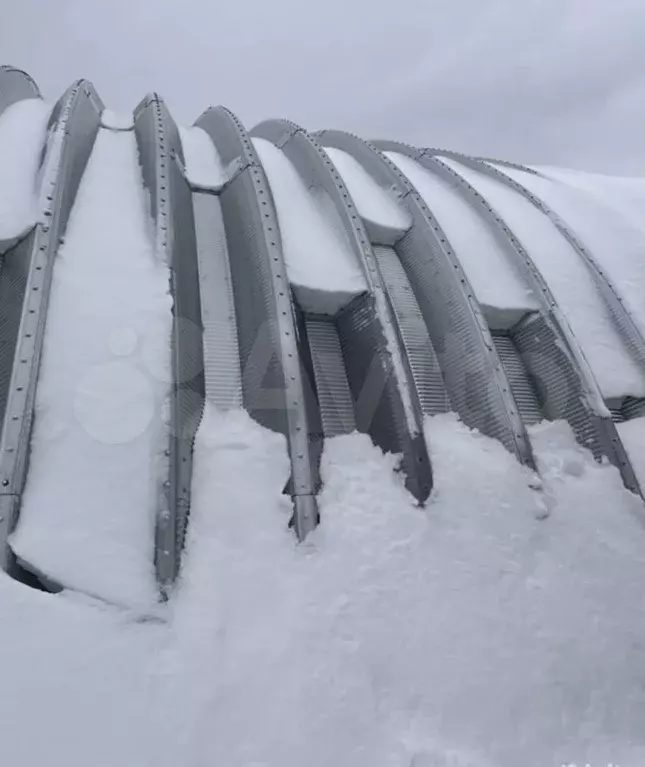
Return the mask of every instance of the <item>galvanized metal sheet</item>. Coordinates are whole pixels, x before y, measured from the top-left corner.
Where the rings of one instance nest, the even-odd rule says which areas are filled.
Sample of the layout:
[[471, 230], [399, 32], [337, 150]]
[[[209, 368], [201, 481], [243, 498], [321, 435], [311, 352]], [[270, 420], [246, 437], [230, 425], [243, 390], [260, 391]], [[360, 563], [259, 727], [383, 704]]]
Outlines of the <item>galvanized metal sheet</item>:
[[325, 438], [350, 433], [355, 430], [354, 403], [347, 379], [339, 337], [335, 323], [332, 318], [310, 315], [305, 315], [305, 325], [308, 344], [311, 353], [317, 396], [320, 408]]
[[294, 523], [298, 537], [302, 540], [318, 522], [318, 514], [315, 499], [319, 486], [319, 459], [322, 446], [322, 425], [313, 387], [303, 369], [304, 357], [308, 355], [304, 334], [300, 329], [288, 281], [273, 198], [263, 168], [242, 123], [228, 110], [218, 107], [209, 109], [196, 122], [212, 139], [227, 170], [228, 180], [220, 194], [220, 198], [229, 252], [241, 363], [244, 406], [256, 421], [287, 436], [291, 463], [291, 478], [289, 488], [294, 504]]
[[236, 317], [227, 243], [220, 201], [216, 195], [193, 191], [193, 198], [203, 329], [205, 388], [206, 400], [221, 410], [242, 407], [242, 386]]
[[191, 190], [182, 172], [183, 152], [178, 130], [163, 101], [155, 94], [144, 99], [134, 112], [134, 124], [144, 183], [149, 193], [157, 256], [168, 263], [170, 270], [170, 288], [173, 299], [173, 320], [171, 340], [171, 359], [172, 381], [170, 396], [170, 429], [168, 453], [168, 478], [164, 493], [160, 489], [155, 538], [155, 563], [158, 580], [165, 590], [170, 586], [179, 572], [191, 501], [192, 457], [194, 441], [203, 413], [205, 393], [202, 317], [197, 249]]

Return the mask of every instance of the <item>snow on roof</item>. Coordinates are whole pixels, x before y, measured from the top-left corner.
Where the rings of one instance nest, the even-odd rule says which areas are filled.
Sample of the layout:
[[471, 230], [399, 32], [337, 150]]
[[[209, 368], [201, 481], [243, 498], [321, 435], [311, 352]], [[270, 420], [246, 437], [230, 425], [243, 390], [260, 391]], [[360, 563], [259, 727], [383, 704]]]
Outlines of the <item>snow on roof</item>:
[[282, 151], [266, 140], [254, 137], [253, 142], [266, 172], [275, 202], [289, 280], [304, 310], [333, 315], [354, 297], [366, 289], [366, 283], [359, 264], [344, 234], [331, 216], [330, 205], [325, 203], [323, 190], [312, 190], [307, 187], [295, 168]]
[[0, 255], [6, 248], [2, 241], [14, 241], [28, 231], [34, 224], [38, 217], [37, 172], [44, 142], [47, 121], [51, 111], [51, 105], [39, 99], [27, 99], [13, 104], [0, 117]]

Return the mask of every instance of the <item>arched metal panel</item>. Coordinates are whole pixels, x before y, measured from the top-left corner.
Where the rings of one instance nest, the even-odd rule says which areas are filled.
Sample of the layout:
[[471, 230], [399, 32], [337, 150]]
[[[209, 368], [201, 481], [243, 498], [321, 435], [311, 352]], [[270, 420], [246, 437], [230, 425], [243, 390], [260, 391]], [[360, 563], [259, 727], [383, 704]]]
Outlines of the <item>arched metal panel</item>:
[[607, 412], [600, 388], [569, 324], [544, 278], [527, 251], [508, 225], [483, 195], [455, 170], [429, 154], [419, 155], [409, 147], [405, 152], [409, 156], [416, 155], [417, 162], [455, 188], [479, 214], [494, 233], [499, 244], [519, 268], [541, 306], [540, 316], [533, 319], [516, 334], [520, 342], [525, 341], [522, 358], [533, 380], [537, 382], [543, 411], [551, 420], [564, 419], [570, 423], [580, 443], [591, 449], [598, 460], [607, 457], [620, 471], [627, 488], [640, 494], [637, 479], [613, 422]]
[[191, 500], [192, 455], [195, 436], [203, 414], [205, 392], [200, 293], [195, 230], [191, 190], [183, 174], [183, 151], [178, 130], [163, 101], [154, 93], [144, 100], [134, 111], [134, 124], [144, 183], [149, 193], [152, 216], [155, 226], [156, 255], [166, 261], [170, 270], [170, 287], [173, 300], [173, 320], [171, 342], [170, 438], [168, 451], [169, 465], [168, 479], [161, 494], [156, 523], [155, 563], [158, 580], [165, 590], [171, 585], [179, 571]]
[[316, 494], [319, 488], [319, 461], [322, 444], [322, 424], [313, 388], [303, 369], [310, 361], [303, 333], [291, 295], [273, 199], [265, 173], [254, 148], [241, 122], [227, 109], [219, 107], [207, 110], [194, 124], [206, 131], [215, 145], [228, 174], [228, 180], [220, 193], [220, 198], [229, 250], [241, 361], [244, 405], [253, 418], [263, 425], [286, 436], [291, 460], [290, 492], [294, 505], [294, 525], [300, 541], [314, 528], [318, 520]]
[[[421, 504], [428, 498], [432, 487], [432, 473], [423, 430], [422, 409], [399, 325], [390, 304], [381, 273], [362, 220], [340, 175], [322, 147], [300, 127], [285, 120], [270, 120], [256, 127], [250, 134], [267, 139], [282, 149], [308, 186], [322, 188], [332, 201], [347, 240], [363, 271], [368, 285], [368, 294], [354, 300], [338, 314], [336, 321], [349, 385], [355, 402], [363, 395], [365, 386], [373, 387], [377, 397], [373, 416], [365, 423], [357, 416], [357, 427], [367, 431], [383, 450], [402, 454], [402, 466], [406, 476], [406, 486]], [[368, 380], [369, 371], [379, 371], [379, 381], [374, 375]]]
[[0, 401], [4, 406], [0, 451], [0, 567], [8, 570], [13, 560], [6, 540], [16, 522], [28, 467], [29, 447], [38, 374], [42, 351], [54, 260], [61, 240], [64, 235], [73, 203], [99, 128], [103, 105], [92, 85], [85, 81], [78, 81], [69, 89], [58, 103], [51, 118], [42, 170], [43, 222], [39, 222], [29, 236], [6, 254], [0, 278], [0, 385], [5, 386]]
[[[590, 270], [599, 292], [609, 309], [610, 315], [635, 360], [641, 367], [645, 375], [645, 338], [638, 325], [625, 305], [619, 292], [602, 266], [598, 263], [589, 247], [585, 244], [581, 240], [562, 218], [540, 198], [520, 183], [489, 163], [498, 161], [485, 161], [446, 151], [434, 149], [427, 149], [423, 152], [428, 156], [443, 156], [455, 160], [472, 169], [498, 181], [514, 190], [550, 219], [552, 223]], [[514, 164], [508, 166], [535, 176], [540, 174], [522, 165]]]
[[[447, 388], [453, 407], [467, 425], [499, 440], [526, 465], [534, 467], [531, 446], [505, 371], [485, 319], [466, 276], [445, 234], [430, 210], [406, 176], [375, 146], [345, 132], [325, 130], [318, 135], [321, 143], [341, 149], [353, 155], [380, 185], [394, 189], [412, 217], [413, 226], [396, 245], [396, 250], [409, 277], [442, 367]], [[386, 147], [397, 151], [400, 145], [393, 144]]]
[[28, 74], [21, 70], [10, 66], [4, 65], [0, 67], [0, 116], [10, 106], [16, 102], [26, 99], [35, 98], [41, 98], [41, 93], [36, 83]]

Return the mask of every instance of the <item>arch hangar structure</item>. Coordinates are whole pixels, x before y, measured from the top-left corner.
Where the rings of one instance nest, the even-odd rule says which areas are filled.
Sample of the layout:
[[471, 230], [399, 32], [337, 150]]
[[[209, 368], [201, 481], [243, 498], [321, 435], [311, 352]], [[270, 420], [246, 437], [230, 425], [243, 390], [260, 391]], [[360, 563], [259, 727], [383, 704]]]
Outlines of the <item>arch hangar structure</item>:
[[[108, 112], [91, 83], [79, 79], [50, 110], [37, 161], [38, 215], [28, 228], [0, 239], [0, 566], [22, 577], [48, 578], [12, 550], [11, 535], [19, 521], [25, 485], [29, 478], [36, 396], [47, 335], [48, 310], [58, 254], [99, 134], [128, 131], [136, 144], [141, 185], [148, 195], [153, 249], [167, 267], [172, 301], [170, 406], [164, 481], [160, 488], [154, 546], [156, 575], [162, 591], [168, 591], [177, 576], [190, 510], [194, 442], [206, 402], [220, 409], [243, 408], [259, 423], [287, 438], [291, 473], [284, 492], [292, 497], [294, 533], [302, 540], [319, 522], [320, 458], [326, 439], [356, 430], [367, 433], [381, 449], [399, 455], [402, 482], [420, 505], [434, 492], [432, 464], [425, 440], [434, 416], [452, 411], [468, 426], [498, 441], [540, 479], [532, 448], [532, 429], [543, 420], [566, 420], [580, 444], [617, 468], [627, 489], [642, 496], [645, 478], [633, 435], [645, 426], [645, 249], [617, 256], [627, 239], [645, 241], [632, 212], [607, 205], [579, 183], [580, 176], [386, 141], [367, 141], [339, 130], [312, 132], [284, 119], [268, 120], [248, 131], [234, 114], [222, 106], [208, 108], [190, 129], [178, 128], [161, 97], [151, 93], [136, 108], [131, 120], [120, 121]], [[36, 83], [22, 70], [0, 68], [0, 120], [23, 101], [42, 99]]]

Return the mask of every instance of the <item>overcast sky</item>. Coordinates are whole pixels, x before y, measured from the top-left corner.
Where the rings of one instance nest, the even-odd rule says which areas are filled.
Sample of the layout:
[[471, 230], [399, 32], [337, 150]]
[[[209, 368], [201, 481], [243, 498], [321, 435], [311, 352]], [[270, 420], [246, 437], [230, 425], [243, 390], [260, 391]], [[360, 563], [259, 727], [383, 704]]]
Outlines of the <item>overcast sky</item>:
[[55, 99], [77, 77], [92, 79], [110, 109], [130, 110], [147, 91], [155, 90], [165, 97], [178, 120], [189, 124], [210, 104], [223, 103], [235, 110], [249, 127], [265, 117], [287, 116], [312, 129], [330, 126], [350, 129], [368, 137], [385, 137], [529, 162], [547, 163], [628, 174], [645, 173], [645, 0], [330, 0], [314, 3], [298, 0], [4, 0], [0, 30], [0, 58], [30, 71], [49, 99]]

